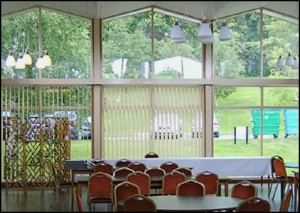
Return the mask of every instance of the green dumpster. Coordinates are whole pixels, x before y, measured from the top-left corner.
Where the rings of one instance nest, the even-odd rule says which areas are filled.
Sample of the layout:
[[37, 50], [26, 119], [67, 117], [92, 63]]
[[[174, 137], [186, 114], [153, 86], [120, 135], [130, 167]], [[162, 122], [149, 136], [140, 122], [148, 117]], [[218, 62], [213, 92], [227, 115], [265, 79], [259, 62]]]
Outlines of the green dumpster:
[[284, 122], [285, 128], [285, 138], [286, 138], [291, 135], [298, 135], [299, 133], [299, 110], [297, 109], [283, 109]]
[[[280, 109], [266, 109], [264, 110], [263, 111], [263, 135], [273, 135], [274, 138], [277, 138], [279, 133], [280, 121]], [[255, 140], [256, 140], [261, 133], [260, 130], [261, 125], [260, 124], [260, 110], [258, 109], [253, 109], [251, 110], [252, 122], [252, 132]]]

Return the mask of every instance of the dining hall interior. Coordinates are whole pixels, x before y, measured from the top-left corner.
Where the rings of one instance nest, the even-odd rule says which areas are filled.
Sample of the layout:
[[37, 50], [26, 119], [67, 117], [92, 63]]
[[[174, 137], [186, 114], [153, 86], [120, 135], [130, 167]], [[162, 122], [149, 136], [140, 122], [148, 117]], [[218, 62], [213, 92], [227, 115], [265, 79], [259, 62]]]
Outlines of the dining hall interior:
[[56, 212], [85, 211], [237, 211], [255, 210], [266, 211], [299, 211], [299, 1], [75, 1], [1, 1], [1, 211], [11, 212], [52, 211]]

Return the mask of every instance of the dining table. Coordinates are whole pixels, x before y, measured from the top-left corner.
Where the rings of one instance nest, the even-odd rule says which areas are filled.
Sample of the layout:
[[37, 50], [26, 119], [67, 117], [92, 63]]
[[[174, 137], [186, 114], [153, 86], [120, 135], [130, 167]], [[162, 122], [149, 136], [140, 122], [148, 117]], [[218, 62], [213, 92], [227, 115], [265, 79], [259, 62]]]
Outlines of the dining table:
[[156, 196], [149, 196], [149, 198], [153, 200], [156, 205], [157, 211], [176, 211], [180, 212], [191, 211], [231, 211], [236, 209], [239, 204], [244, 199], [235, 198], [224, 196], [207, 195], [203, 196], [188, 196], [166, 195], [158, 195]]

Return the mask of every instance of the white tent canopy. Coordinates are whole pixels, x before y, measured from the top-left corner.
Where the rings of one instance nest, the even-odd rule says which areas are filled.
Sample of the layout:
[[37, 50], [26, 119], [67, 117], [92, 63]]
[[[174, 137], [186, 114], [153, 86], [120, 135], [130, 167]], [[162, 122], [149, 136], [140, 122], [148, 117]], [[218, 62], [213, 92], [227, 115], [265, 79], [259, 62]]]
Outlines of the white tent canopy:
[[184, 79], [198, 79], [202, 78], [202, 63], [185, 57], [180, 56], [177, 56], [173, 57], [160, 60], [154, 62], [155, 75], [156, 75], [164, 71], [173, 71], [178, 72], [183, 74]]

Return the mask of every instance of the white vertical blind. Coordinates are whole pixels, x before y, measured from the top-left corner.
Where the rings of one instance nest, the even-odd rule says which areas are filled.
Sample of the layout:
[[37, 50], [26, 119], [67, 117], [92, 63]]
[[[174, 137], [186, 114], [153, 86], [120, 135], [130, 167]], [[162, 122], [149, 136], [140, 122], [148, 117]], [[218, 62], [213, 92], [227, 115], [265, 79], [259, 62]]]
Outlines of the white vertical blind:
[[202, 104], [201, 102], [202, 86], [104, 86], [104, 113], [103, 117], [104, 121], [104, 140], [105, 152], [102, 153], [104, 158], [142, 158], [148, 151], [153, 151], [157, 153], [162, 157], [170, 157], [201, 156], [203, 145], [203, 141], [201, 137], [197, 138], [192, 138], [192, 120], [196, 114], [202, 112]]

